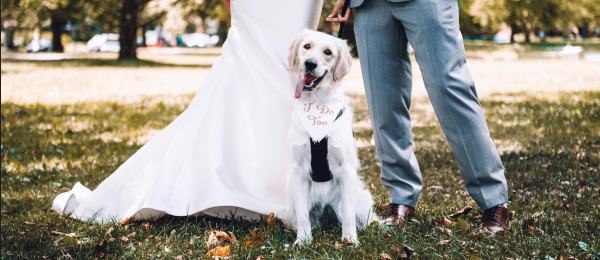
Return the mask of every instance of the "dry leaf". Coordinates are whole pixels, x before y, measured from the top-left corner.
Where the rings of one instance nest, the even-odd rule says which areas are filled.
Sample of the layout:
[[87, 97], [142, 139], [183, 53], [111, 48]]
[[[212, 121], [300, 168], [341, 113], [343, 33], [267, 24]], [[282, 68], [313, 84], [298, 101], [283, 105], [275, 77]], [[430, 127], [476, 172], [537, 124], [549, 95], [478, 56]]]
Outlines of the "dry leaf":
[[341, 248], [344, 246], [342, 244], [337, 241], [336, 241], [334, 245], [336, 248]]
[[392, 236], [388, 233], [384, 231], [383, 233], [383, 237], [390, 237]]
[[414, 249], [406, 245], [402, 245], [402, 246], [395, 247], [391, 246], [390, 248], [390, 252], [394, 255], [399, 257], [401, 259], [408, 259], [414, 253]]
[[129, 239], [127, 237], [123, 236], [120, 238], [118, 238], [124, 242], [127, 242]]
[[[221, 245], [221, 246], [225, 246], [226, 243], [235, 243], [235, 237], [234, 235], [233, 240], [226, 232], [220, 231], [213, 231], [215, 230], [211, 231], [207, 242], [207, 246], [210, 247], [215, 245], [219, 243], [219, 240]], [[233, 235], [234, 234], [230, 232], [230, 234], [232, 234]]]
[[267, 219], [267, 224], [275, 223], [273, 222], [275, 218], [274, 216], [274, 213], [270, 213], [269, 217]]
[[386, 260], [392, 260], [392, 259], [389, 255], [385, 253], [381, 253], [380, 255], [381, 259]]
[[206, 255], [206, 256], [210, 257], [217, 256], [226, 257], [224, 256], [229, 256], [230, 252], [230, 247], [229, 245], [227, 246], [223, 246], [225, 247], [218, 246], [210, 250]]
[[265, 240], [268, 238], [267, 234], [257, 234], [258, 230], [258, 229], [253, 230], [255, 231], [251, 231], [249, 235], [244, 238], [242, 243], [244, 247], [255, 247], [263, 245]]
[[433, 185], [435, 186], [431, 186], [427, 188], [427, 190], [431, 190], [435, 191], [443, 189], [443, 187], [441, 186]]
[[388, 207], [389, 205], [389, 203], [385, 203], [381, 204], [381, 207]]
[[136, 232], [134, 232], [130, 234], [125, 237], [129, 238], [136, 235]]
[[564, 203], [563, 202], [560, 206], [563, 211], [565, 212], [569, 210], [567, 205]]
[[108, 243], [106, 239], [104, 239], [97, 245], [96, 246], [93, 255], [95, 257], [99, 258], [103, 258], [105, 254], [103, 252], [106, 248]]
[[447, 240], [443, 240], [437, 243], [436, 244], [436, 245], [445, 246], [449, 245], [449, 244], [452, 240], [452, 238], [451, 238]]
[[530, 217], [535, 218], [536, 218], [540, 216], [545, 212], [541, 211], [539, 212], [537, 212], [531, 215], [533, 216]]
[[448, 216], [448, 217], [452, 218], [456, 218], [462, 216], [460, 215], [464, 215], [466, 216], [473, 208], [469, 206], [467, 206], [465, 207], [459, 211], [458, 211], [455, 213]]
[[164, 251], [168, 253], [172, 251], [167, 247], [165, 245], [164, 250]]
[[449, 194], [444, 194], [444, 197], [448, 199], [452, 196]]
[[446, 234], [450, 234], [453, 232], [449, 229], [448, 229], [440, 227], [436, 227], [436, 229], [437, 229], [442, 233]]

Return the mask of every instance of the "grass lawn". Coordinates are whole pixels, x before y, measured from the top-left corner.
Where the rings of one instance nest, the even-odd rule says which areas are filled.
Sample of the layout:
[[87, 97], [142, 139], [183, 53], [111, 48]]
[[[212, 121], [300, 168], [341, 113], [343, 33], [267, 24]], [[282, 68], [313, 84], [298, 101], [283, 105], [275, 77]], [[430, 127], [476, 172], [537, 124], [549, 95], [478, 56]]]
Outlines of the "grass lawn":
[[[505, 167], [509, 190], [509, 209], [515, 213], [508, 230], [495, 235], [477, 230], [482, 212], [468, 195], [453, 156], [424, 91], [420, 74], [415, 73], [415, 93], [411, 110], [415, 150], [423, 175], [424, 187], [415, 218], [403, 227], [390, 227], [374, 224], [359, 233], [360, 246], [348, 246], [340, 241], [341, 227], [326, 227], [313, 229], [314, 243], [300, 247], [291, 246], [296, 234], [277, 220], [256, 222], [218, 219], [206, 216], [188, 217], [164, 217], [157, 220], [100, 225], [83, 222], [59, 215], [49, 209], [54, 196], [69, 189], [78, 181], [93, 189], [154, 135], [166, 126], [184, 110], [210, 69], [205, 63], [192, 65], [193, 57], [186, 57], [186, 64], [172, 64], [169, 57], [160, 57], [152, 61], [124, 64], [105, 60], [33, 61], [28, 62], [2, 61], [1, 148], [1, 259], [92, 258], [101, 254], [104, 258], [153, 259], [210, 258], [205, 255], [215, 246], [207, 246], [210, 230], [230, 231], [238, 240], [227, 244], [234, 259], [383, 259], [382, 252], [394, 259], [408, 256], [412, 259], [570, 259], [600, 259], [600, 83], [599, 64], [584, 61], [522, 60], [503, 62], [468, 60], [478, 87], [492, 137], [498, 148]], [[389, 195], [379, 179], [380, 165], [372, 141], [372, 130], [364, 96], [354, 90], [352, 97], [356, 115], [355, 130], [361, 163], [359, 172], [375, 199], [377, 213], [384, 214]], [[467, 206], [475, 208], [471, 212], [440, 225], [437, 221]], [[354, 69], [349, 84], [360, 90], [360, 70]], [[415, 252], [403, 250], [402, 245], [410, 246]], [[104, 238], [107, 242], [107, 247], [98, 246]]]

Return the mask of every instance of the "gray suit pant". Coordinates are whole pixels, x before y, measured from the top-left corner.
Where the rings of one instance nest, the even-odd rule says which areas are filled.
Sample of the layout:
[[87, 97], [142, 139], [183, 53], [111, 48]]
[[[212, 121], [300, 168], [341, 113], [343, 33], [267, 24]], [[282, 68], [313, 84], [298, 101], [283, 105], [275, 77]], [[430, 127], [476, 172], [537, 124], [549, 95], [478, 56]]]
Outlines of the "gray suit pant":
[[508, 201], [508, 192], [501, 159], [491, 139], [484, 115], [476, 93], [474, 83], [466, 64], [464, 47], [458, 21], [458, 6], [456, 0], [418, 0], [402, 2], [391, 2], [384, 0], [367, 0], [356, 8], [355, 31], [369, 109], [372, 121], [377, 150], [382, 165], [381, 180], [391, 191], [391, 203], [413, 206], [417, 203], [422, 187], [421, 173], [414, 153], [409, 112], [412, 84], [411, 63], [408, 51], [408, 41], [413, 46], [428, 94], [445, 135], [453, 151], [467, 189], [474, 200], [484, 210]]

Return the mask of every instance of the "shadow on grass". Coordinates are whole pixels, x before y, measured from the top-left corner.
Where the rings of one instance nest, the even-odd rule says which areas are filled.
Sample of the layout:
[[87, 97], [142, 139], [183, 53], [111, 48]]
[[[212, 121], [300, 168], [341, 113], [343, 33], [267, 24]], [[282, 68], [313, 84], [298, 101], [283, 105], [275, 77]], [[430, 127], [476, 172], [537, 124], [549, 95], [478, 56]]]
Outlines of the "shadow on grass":
[[5, 59], [2, 60], [3, 63], [26, 64], [33, 64], [37, 66], [50, 67], [122, 67], [128, 68], [139, 67], [168, 68], [211, 68], [213, 64], [178, 64], [166, 63], [141, 59], [137, 60], [100, 59], [87, 58], [79, 58], [75, 59], [51, 60], [27, 60]]
[[[215, 229], [234, 233], [240, 242], [232, 246], [233, 257], [255, 259], [260, 256], [281, 259], [292, 257], [318, 259], [327, 258], [378, 259], [380, 253], [387, 253], [396, 258], [401, 256], [389, 248], [406, 244], [415, 249], [414, 258], [424, 259], [453, 258], [520, 258], [573, 257], [583, 259], [597, 252], [600, 215], [599, 175], [600, 155], [600, 92], [565, 93], [556, 101], [533, 98], [521, 93], [494, 97], [491, 101], [482, 101], [492, 136], [500, 150], [509, 187], [510, 209], [517, 212], [509, 230], [500, 235], [481, 234], [476, 229], [481, 213], [466, 191], [452, 153], [434, 115], [417, 109], [412, 109], [413, 119], [423, 124], [413, 127], [415, 150], [422, 172], [425, 186], [417, 210], [417, 217], [403, 228], [371, 225], [358, 234], [362, 245], [355, 247], [335, 246], [341, 235], [341, 228], [325, 231], [315, 228], [313, 245], [302, 247], [286, 247], [294, 242], [295, 234], [279, 222], [273, 223], [225, 220], [208, 217], [169, 217], [120, 225], [116, 223], [101, 225], [82, 222], [61, 216], [48, 210], [56, 193], [70, 189], [75, 182], [80, 181], [90, 188], [94, 188], [140, 147], [136, 138], [146, 132], [159, 131], [183, 111], [184, 106], [166, 106], [159, 102], [147, 102], [140, 105], [124, 105], [108, 103], [56, 106], [2, 104], [2, 178], [2, 258], [60, 257], [89, 258], [109, 227], [115, 228], [105, 253], [110, 257], [135, 259], [146, 258], [204, 257], [208, 250], [206, 232]], [[380, 205], [388, 200], [387, 190], [379, 180], [380, 164], [373, 146], [359, 149], [361, 164], [359, 173], [374, 196], [376, 213], [385, 214], [385, 207]], [[476, 210], [455, 225], [444, 227], [435, 226], [431, 220], [457, 211], [465, 206], [472, 206]], [[364, 97], [355, 98], [357, 121], [369, 120]], [[357, 138], [368, 140], [372, 139], [372, 129], [357, 130]], [[51, 231], [76, 234], [75, 245]], [[443, 240], [452, 240], [448, 246], [437, 245]], [[428, 105], [427, 99], [413, 102]], [[127, 241], [118, 238], [128, 236]]]

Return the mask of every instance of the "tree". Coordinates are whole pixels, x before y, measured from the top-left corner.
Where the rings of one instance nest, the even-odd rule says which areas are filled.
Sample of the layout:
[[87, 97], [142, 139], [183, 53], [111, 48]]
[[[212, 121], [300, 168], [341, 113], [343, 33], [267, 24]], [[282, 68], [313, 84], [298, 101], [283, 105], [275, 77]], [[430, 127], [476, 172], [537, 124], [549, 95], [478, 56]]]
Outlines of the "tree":
[[52, 51], [57, 52], [64, 52], [64, 47], [61, 38], [63, 30], [68, 21], [75, 23], [84, 19], [84, 1], [80, 0], [51, 0], [49, 1], [42, 1], [43, 8], [40, 12], [47, 12], [51, 20], [52, 42]]
[[146, 19], [155, 20], [166, 14], [166, 9], [172, 6], [173, 2], [169, 0], [154, 0], [164, 2], [165, 10], [156, 13], [150, 17], [144, 16], [143, 12], [147, 6], [152, 0], [88, 0], [90, 3], [90, 11], [99, 24], [103, 31], [118, 31], [119, 35], [120, 50], [118, 59], [122, 60], [137, 59], [137, 32], [140, 27], [148, 23]]

